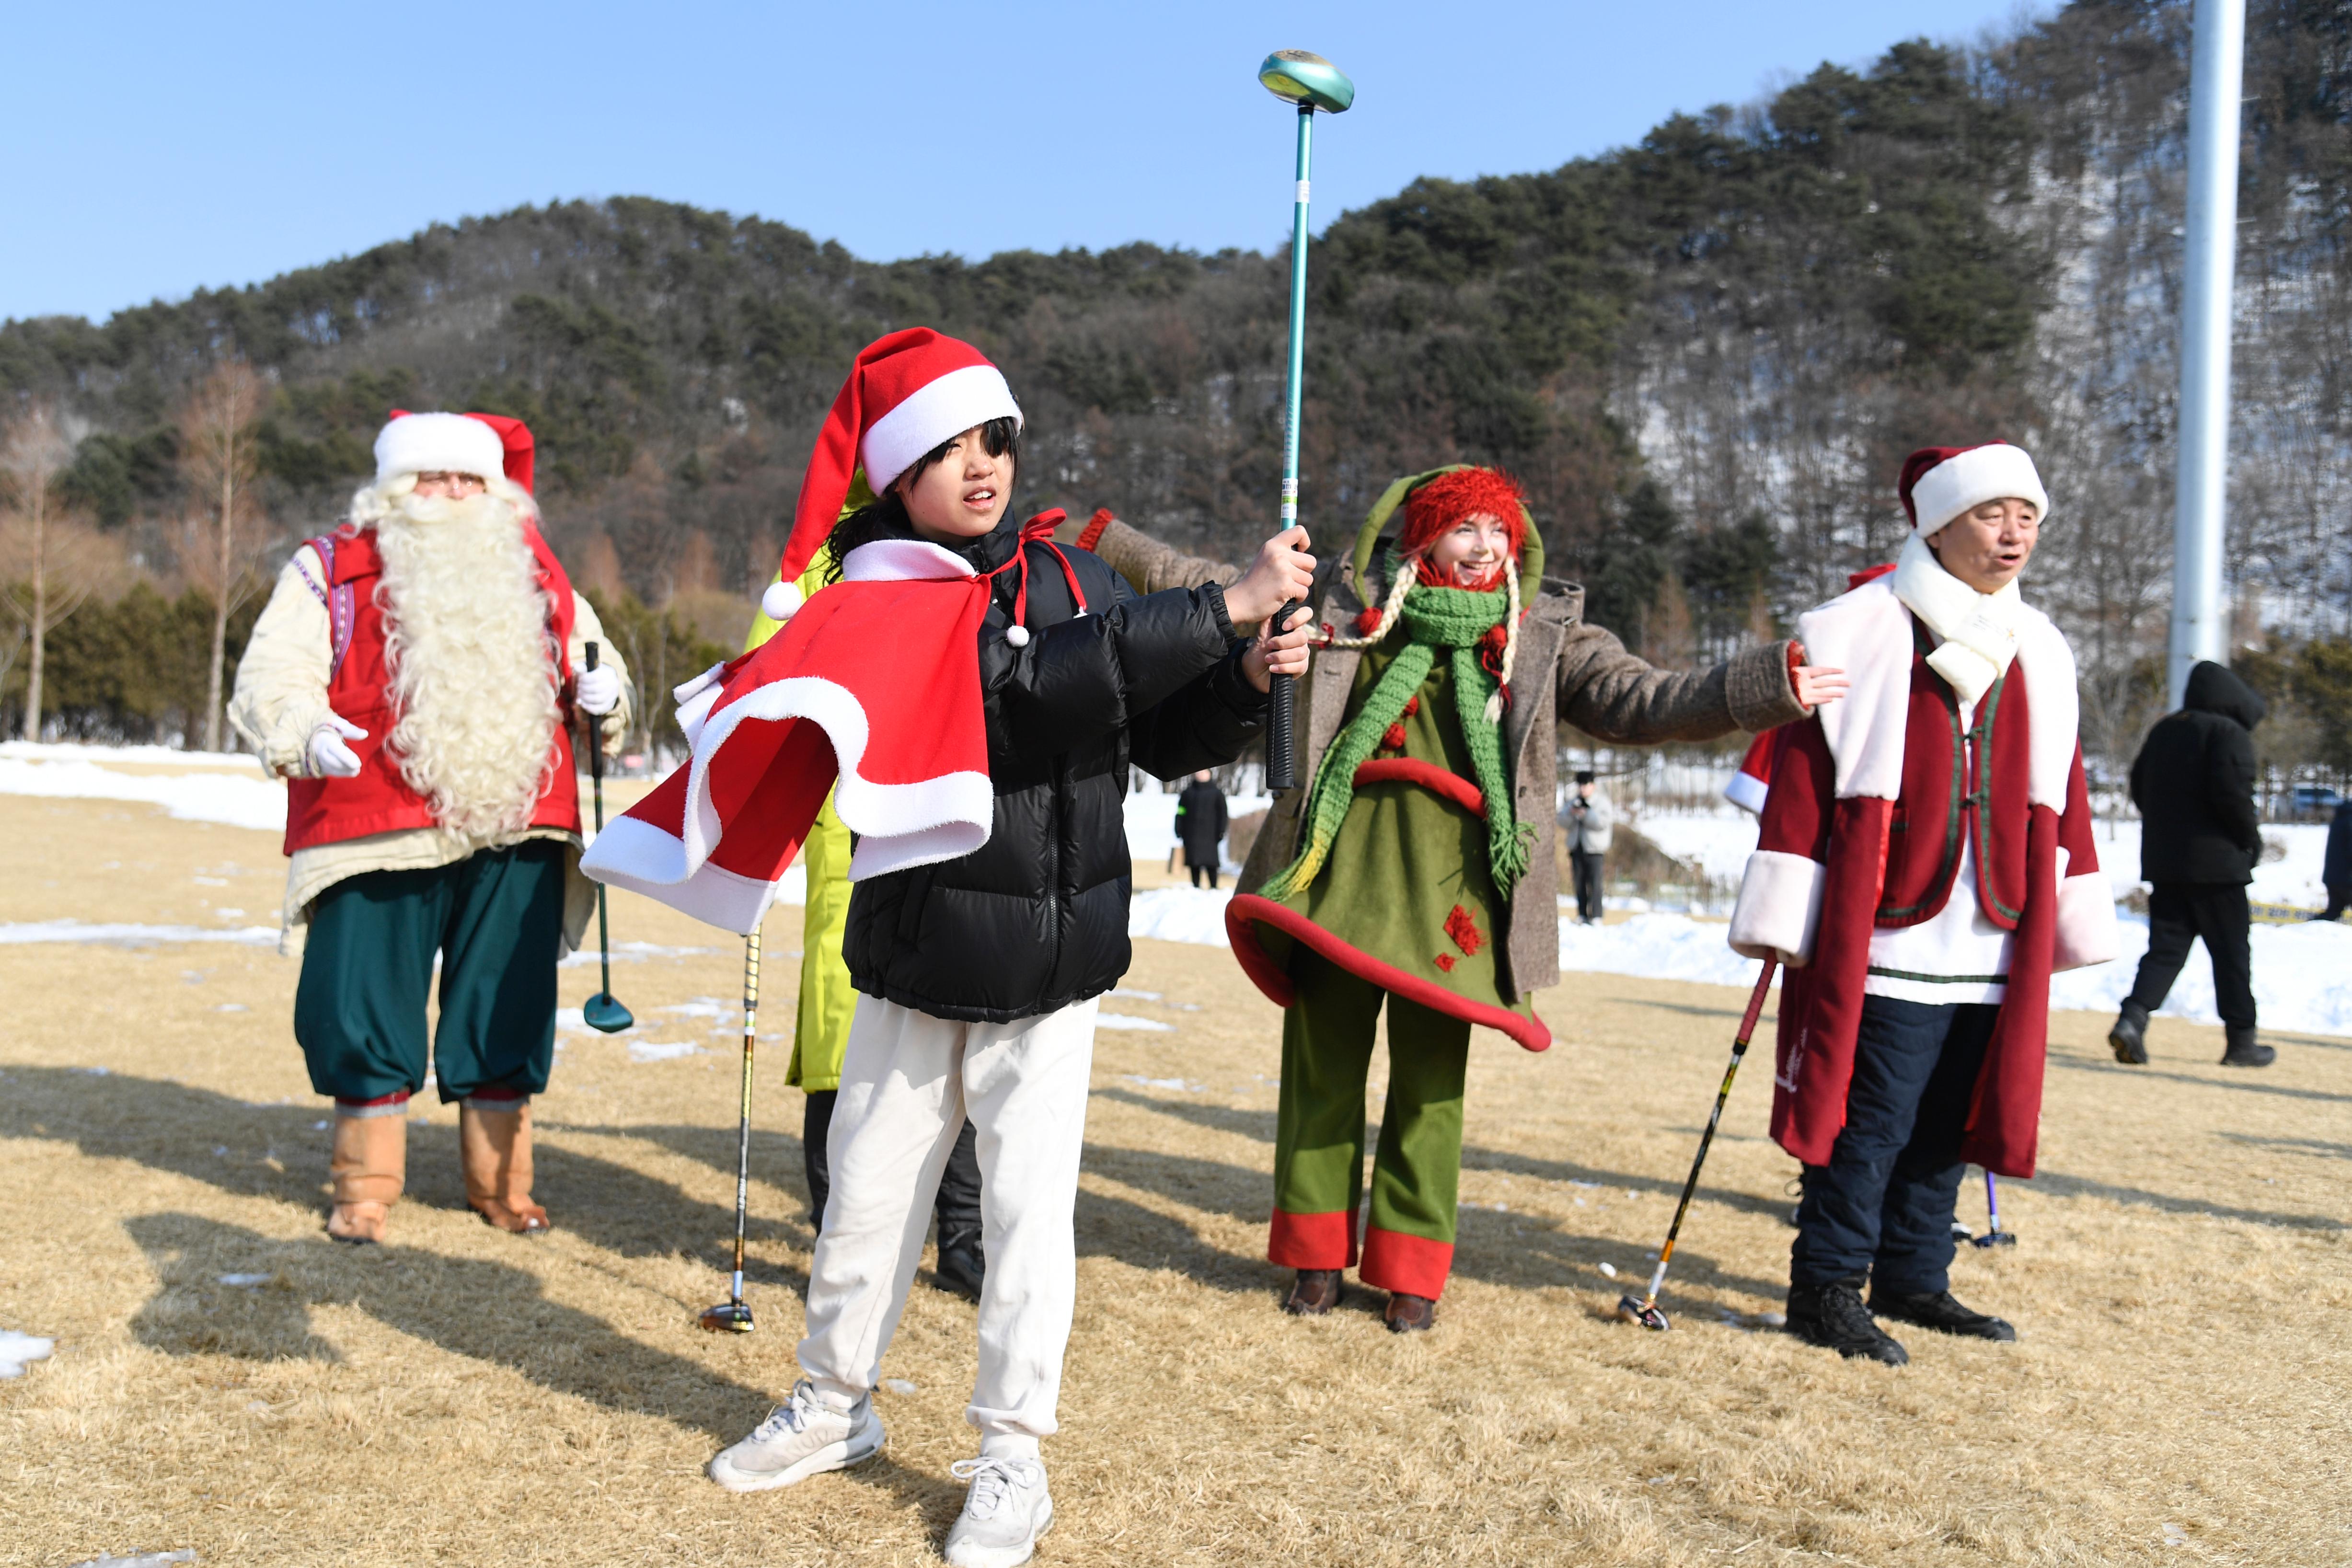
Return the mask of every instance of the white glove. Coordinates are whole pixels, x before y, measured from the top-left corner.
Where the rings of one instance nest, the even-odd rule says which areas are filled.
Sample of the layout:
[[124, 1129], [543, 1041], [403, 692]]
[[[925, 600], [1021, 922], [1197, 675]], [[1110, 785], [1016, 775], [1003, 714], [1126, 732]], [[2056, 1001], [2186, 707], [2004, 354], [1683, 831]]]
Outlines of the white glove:
[[572, 671], [575, 685], [575, 704], [580, 710], [594, 716], [601, 717], [613, 711], [617, 704], [621, 689], [620, 679], [612, 668], [601, 665], [592, 670], [574, 664]]
[[312, 776], [355, 777], [362, 770], [362, 763], [345, 741], [367, 738], [369, 731], [331, 713], [313, 731], [306, 750], [307, 759]]

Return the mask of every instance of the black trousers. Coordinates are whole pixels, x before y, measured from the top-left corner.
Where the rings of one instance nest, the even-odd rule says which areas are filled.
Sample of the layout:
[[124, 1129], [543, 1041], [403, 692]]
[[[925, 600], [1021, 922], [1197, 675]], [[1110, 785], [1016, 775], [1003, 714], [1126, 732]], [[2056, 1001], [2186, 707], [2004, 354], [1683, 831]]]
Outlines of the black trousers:
[[1212, 891], [1217, 889], [1219, 870], [1214, 863], [1191, 862], [1189, 868], [1192, 887], [1200, 888], [1205, 874], [1207, 886]]
[[[940, 1244], [963, 1234], [977, 1236], [981, 1228], [981, 1179], [976, 1152], [976, 1134], [972, 1123], [967, 1119], [956, 1141], [935, 1198], [934, 1212]], [[803, 1131], [804, 1173], [812, 1200], [814, 1223], [820, 1232], [830, 1187], [828, 1149], [830, 1121], [838, 1090], [821, 1090], [805, 1095]]]
[[2250, 912], [2247, 886], [2234, 883], [2156, 883], [2149, 898], [2149, 946], [2141, 962], [2128, 1000], [2151, 1013], [2163, 1003], [2185, 963], [2194, 940], [2203, 939], [2212, 968], [2217, 1009], [2226, 1026], [2249, 1031], [2256, 1026], [2256, 1006], [2251, 985]]
[[1791, 1284], [1810, 1287], [1869, 1274], [1875, 1289], [1903, 1295], [1946, 1290], [1956, 1242], [1950, 1229], [1965, 1165], [1958, 1154], [1977, 1079], [1999, 1012], [1998, 1005], [1932, 1004], [1871, 995], [1864, 1003], [1846, 1119], [1826, 1165], [1806, 1167], [1791, 1260]]
[[1602, 873], [1605, 853], [1570, 851], [1575, 894], [1580, 919], [1590, 922], [1602, 918]]

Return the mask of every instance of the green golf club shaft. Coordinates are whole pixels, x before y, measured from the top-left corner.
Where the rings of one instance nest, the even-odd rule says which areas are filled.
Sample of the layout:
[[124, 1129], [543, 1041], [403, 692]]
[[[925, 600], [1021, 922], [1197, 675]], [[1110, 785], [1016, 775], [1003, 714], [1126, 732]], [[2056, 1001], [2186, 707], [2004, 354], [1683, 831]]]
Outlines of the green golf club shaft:
[[1644, 1310], [1654, 1307], [1683, 1224], [1693, 1199], [1696, 1184], [1744, 1055], [1748, 1047], [1776, 970], [1775, 961], [1768, 959], [1764, 964], [1739, 1026], [1728, 1065], [1675, 1214], [1656, 1267], [1650, 1280], [1643, 1305]]
[[[600, 835], [605, 826], [602, 795], [602, 751], [603, 716], [590, 714], [588, 726], [594, 826]], [[601, 881], [596, 883], [600, 951], [600, 995], [610, 998], [609, 939], [605, 885]], [[600, 644], [593, 640], [584, 644], [585, 668], [592, 672], [599, 667]]]
[[748, 1193], [751, 1100], [758, 1000], [761, 936], [757, 929], [746, 936], [738, 1181], [732, 1288], [732, 1300], [742, 1300]]
[[[1315, 111], [1311, 103], [1300, 102], [1297, 111], [1296, 190], [1291, 261], [1283, 474], [1280, 513], [1282, 529], [1288, 530], [1298, 522], [1300, 433], [1302, 408], [1312, 124]], [[1277, 674], [1271, 678], [1269, 687], [1269, 732], [1266, 786], [1270, 794], [1295, 788], [1295, 712], [1292, 678]], [[1270, 631], [1284, 628], [1296, 602], [1283, 605], [1269, 625]]]

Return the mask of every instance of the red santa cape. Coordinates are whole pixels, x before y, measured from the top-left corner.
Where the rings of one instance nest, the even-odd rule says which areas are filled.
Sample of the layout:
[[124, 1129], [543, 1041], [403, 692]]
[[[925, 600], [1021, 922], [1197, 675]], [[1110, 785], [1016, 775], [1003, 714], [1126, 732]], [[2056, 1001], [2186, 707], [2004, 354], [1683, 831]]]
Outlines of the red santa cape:
[[[815, 594], [771, 640], [727, 665], [700, 691], [681, 688], [680, 724], [689, 731], [691, 759], [600, 835], [581, 864], [590, 877], [647, 895], [696, 918], [741, 934], [756, 929], [831, 788], [840, 817], [859, 838], [848, 873], [852, 880], [966, 855], [988, 841], [993, 809], [978, 668], [978, 635], [992, 595], [989, 579], [950, 551], [917, 540], [881, 540], [849, 552], [842, 582]], [[1049, 530], [1063, 515], [1053, 511], [1031, 523]]]
[[[1776, 957], [1789, 967], [1780, 1011], [1772, 1135], [1790, 1152], [1811, 1165], [1826, 1163], [1845, 1120], [1871, 940], [1887, 882], [1889, 834], [1905, 782], [1906, 738], [1914, 720], [1916, 637], [1913, 619], [1887, 578], [1870, 581], [1801, 618], [1797, 634], [1811, 661], [1850, 671], [1850, 695], [1788, 731], [1772, 758], [1760, 847], [1748, 864], [1729, 938], [1748, 957]], [[2034, 1168], [2051, 974], [2114, 957], [2117, 949], [2111, 892], [2095, 859], [2077, 735], [2078, 700], [2074, 655], [2054, 626], [2030, 606], [2022, 613], [2011, 679], [2021, 686], [2024, 725], [1995, 729], [1989, 789], [2024, 807], [2019, 842], [1979, 848], [1980, 866], [2011, 866], [2020, 904], [2009, 918], [1992, 917], [2015, 931], [2006, 993], [1963, 1140], [1962, 1156], [2005, 1175], [2030, 1177]], [[1814, 765], [1799, 768], [1798, 750], [1814, 753]]]

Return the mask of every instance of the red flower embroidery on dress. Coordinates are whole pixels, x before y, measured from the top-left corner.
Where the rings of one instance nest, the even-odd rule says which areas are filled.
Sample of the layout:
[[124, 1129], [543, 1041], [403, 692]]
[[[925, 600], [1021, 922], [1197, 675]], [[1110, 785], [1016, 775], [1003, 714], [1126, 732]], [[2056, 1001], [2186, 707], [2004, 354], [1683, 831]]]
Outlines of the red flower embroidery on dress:
[[1402, 710], [1403, 717], [1409, 718], [1416, 714], [1420, 709], [1419, 698], [1417, 694], [1408, 698]]
[[1435, 956], [1433, 963], [1442, 971], [1449, 973], [1454, 968], [1456, 961], [1452, 953], [1441, 953]]
[[1465, 954], [1475, 955], [1486, 943], [1486, 937], [1476, 927], [1473, 917], [1462, 905], [1454, 906], [1445, 921], [1444, 929], [1449, 937]]
[[1400, 721], [1391, 723], [1384, 732], [1381, 744], [1384, 749], [1402, 751], [1407, 742], [1403, 724]]

